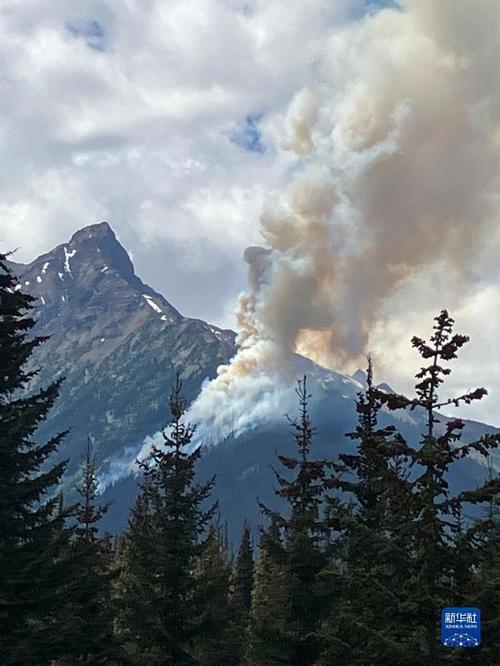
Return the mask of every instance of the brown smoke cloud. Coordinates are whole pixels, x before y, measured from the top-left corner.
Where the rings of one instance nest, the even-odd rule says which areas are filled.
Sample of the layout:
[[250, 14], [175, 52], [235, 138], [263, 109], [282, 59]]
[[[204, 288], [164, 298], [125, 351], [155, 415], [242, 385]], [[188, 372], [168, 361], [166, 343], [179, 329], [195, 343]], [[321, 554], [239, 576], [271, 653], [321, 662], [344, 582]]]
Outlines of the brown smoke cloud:
[[[287, 114], [287, 146], [297, 154], [298, 164], [284, 190], [272, 194], [260, 221], [264, 248], [251, 248], [246, 254], [250, 277], [248, 291], [241, 297], [238, 314], [241, 349], [235, 358], [203, 392], [193, 407], [194, 416], [206, 420], [227, 400], [242, 418], [241, 427], [253, 415], [249, 400], [256, 398], [270, 371], [286, 366], [283, 360], [296, 351], [336, 369], [363, 355], [386, 304], [407, 281], [440, 264], [465, 291], [469, 280], [467, 270], [497, 222], [499, 208], [500, 144], [500, 88], [497, 81], [500, 58], [500, 3], [496, 0], [408, 0], [401, 11], [386, 10], [333, 33], [317, 66], [318, 84], [296, 94]], [[216, 427], [223, 433], [228, 418], [219, 413]], [[242, 377], [246, 388], [240, 392]]]

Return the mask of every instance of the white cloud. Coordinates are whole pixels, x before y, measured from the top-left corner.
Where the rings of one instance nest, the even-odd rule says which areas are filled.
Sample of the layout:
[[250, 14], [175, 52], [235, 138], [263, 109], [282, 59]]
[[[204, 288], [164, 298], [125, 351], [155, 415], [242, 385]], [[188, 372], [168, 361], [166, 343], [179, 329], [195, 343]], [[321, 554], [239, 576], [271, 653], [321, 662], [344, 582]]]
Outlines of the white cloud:
[[[8, 0], [0, 8], [0, 56], [2, 101], [0, 131], [3, 141], [3, 177], [0, 183], [1, 246], [19, 247], [18, 260], [28, 260], [64, 240], [78, 227], [107, 218], [140, 261], [137, 268], [183, 308], [190, 310], [181, 293], [169, 294], [172, 275], [148, 274], [148, 245], [175, 245], [181, 256], [197, 272], [196, 262], [239, 262], [245, 246], [258, 240], [258, 219], [265, 193], [280, 183], [291, 159], [280, 147], [281, 117], [294, 91], [309, 80], [322, 37], [335, 21], [344, 20], [354, 3], [348, 0], [337, 3], [318, 0], [293, 6], [278, 0], [245, 3], [221, 0], [139, 0], [123, 3], [100, 0], [72, 2], [45, 0], [35, 4]], [[230, 138], [243, 129], [247, 115], [263, 113], [260, 125], [267, 150], [260, 154], [245, 150]], [[232, 294], [224, 293], [212, 316], [219, 318], [244, 284], [234, 284]]]

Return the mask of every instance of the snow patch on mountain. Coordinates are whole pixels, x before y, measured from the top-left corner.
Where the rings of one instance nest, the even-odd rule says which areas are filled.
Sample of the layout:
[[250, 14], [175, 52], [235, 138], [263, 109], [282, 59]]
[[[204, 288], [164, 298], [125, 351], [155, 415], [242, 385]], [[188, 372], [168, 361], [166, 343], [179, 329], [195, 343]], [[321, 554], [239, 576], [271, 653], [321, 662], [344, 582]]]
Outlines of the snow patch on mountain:
[[71, 275], [72, 275], [72, 273], [70, 264], [70, 260], [77, 252], [76, 248], [70, 251], [69, 251], [65, 245], [64, 250], [65, 259], [64, 264], [64, 268], [65, 272]]
[[151, 308], [156, 312], [160, 314], [163, 312], [161, 308], [156, 304], [152, 297], [147, 294], [142, 294], [143, 297]]

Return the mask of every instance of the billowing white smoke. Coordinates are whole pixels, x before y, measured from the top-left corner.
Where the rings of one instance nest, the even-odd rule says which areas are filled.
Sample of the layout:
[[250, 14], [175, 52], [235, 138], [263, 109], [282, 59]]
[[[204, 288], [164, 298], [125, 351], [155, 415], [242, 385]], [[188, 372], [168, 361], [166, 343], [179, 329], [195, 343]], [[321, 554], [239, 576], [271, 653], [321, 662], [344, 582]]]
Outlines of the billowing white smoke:
[[381, 307], [411, 278], [439, 263], [446, 266], [447, 273], [467, 287], [467, 268], [498, 213], [500, 142], [500, 88], [497, 81], [500, 58], [500, 3], [496, 0], [407, 0], [400, 11], [386, 10], [336, 31], [325, 44], [323, 59], [316, 64], [317, 84], [297, 94], [287, 113], [288, 147], [298, 155], [298, 163], [285, 189], [272, 195], [260, 221], [265, 248], [250, 248], [246, 253], [250, 277], [248, 291], [240, 299], [238, 314], [240, 351], [230, 363], [220, 368], [216, 379], [206, 385], [190, 411], [190, 418], [203, 424], [202, 433], [222, 437], [232, 430], [237, 432], [266, 419], [286, 405], [295, 351], [329, 366], [343, 367], [366, 351], [371, 332], [381, 318]]

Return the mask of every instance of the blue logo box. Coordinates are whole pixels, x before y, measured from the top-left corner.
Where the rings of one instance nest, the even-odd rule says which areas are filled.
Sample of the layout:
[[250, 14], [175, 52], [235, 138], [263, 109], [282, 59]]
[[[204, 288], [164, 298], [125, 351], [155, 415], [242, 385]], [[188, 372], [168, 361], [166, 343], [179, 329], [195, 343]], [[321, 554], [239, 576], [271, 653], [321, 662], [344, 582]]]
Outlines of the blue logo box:
[[452, 648], [465, 647], [476, 647], [480, 645], [481, 639], [481, 613], [478, 608], [458, 607], [451, 607], [442, 609], [441, 616], [441, 641], [444, 646]]

